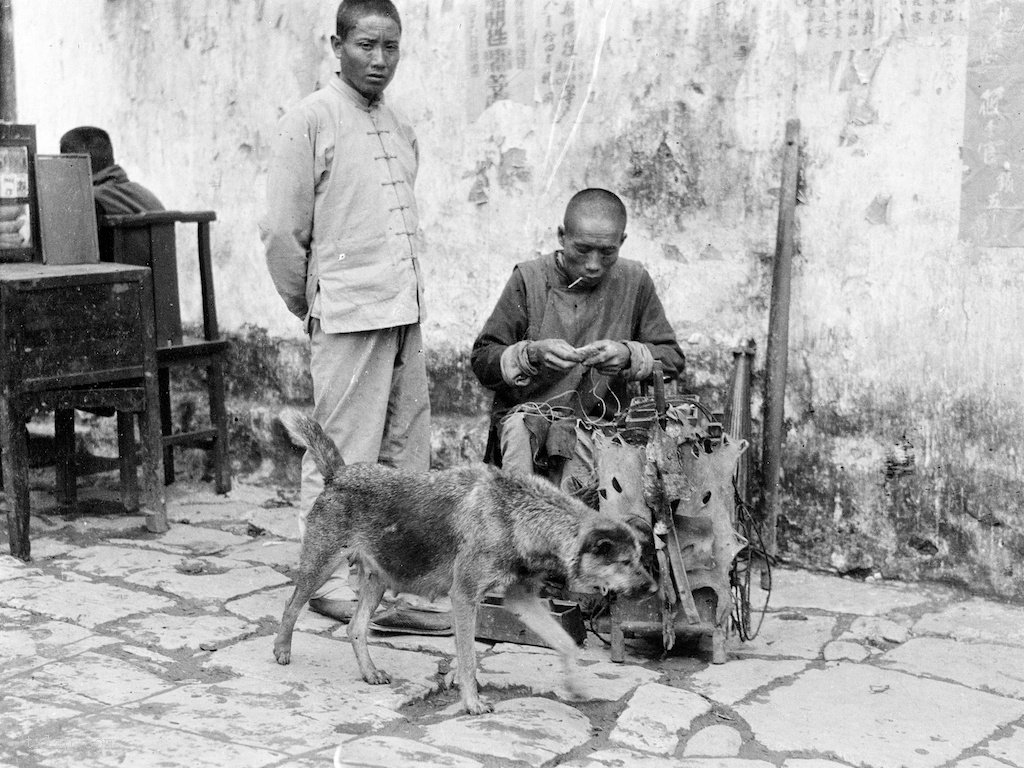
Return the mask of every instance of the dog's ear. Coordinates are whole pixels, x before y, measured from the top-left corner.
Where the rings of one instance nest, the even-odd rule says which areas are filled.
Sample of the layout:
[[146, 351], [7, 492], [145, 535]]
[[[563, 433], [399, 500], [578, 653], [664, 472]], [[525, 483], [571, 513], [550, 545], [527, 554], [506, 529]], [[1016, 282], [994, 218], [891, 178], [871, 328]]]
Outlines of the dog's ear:
[[603, 559], [612, 559], [619, 548], [622, 531], [598, 528], [588, 532], [583, 542], [582, 551]]

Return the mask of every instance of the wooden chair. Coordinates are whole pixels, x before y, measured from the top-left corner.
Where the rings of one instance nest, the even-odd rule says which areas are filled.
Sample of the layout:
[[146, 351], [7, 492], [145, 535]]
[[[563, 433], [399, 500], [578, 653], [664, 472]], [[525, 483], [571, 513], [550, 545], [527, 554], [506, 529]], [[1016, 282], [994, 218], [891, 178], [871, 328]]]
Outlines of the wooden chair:
[[[160, 415], [165, 483], [171, 484], [175, 478], [174, 447], [195, 445], [211, 452], [214, 471], [215, 488], [218, 493], [227, 493], [231, 488], [224, 372], [228, 341], [220, 338], [217, 322], [210, 240], [210, 223], [217, 218], [213, 211], [190, 212], [161, 211], [157, 212], [102, 217], [100, 221], [100, 248], [102, 260], [148, 267], [152, 270]], [[178, 283], [176, 228], [179, 224], [195, 224], [197, 228], [197, 249], [203, 317], [203, 338], [198, 340], [183, 339]], [[182, 366], [197, 366], [205, 369], [210, 423], [208, 427], [174, 433], [171, 397], [171, 370]]]

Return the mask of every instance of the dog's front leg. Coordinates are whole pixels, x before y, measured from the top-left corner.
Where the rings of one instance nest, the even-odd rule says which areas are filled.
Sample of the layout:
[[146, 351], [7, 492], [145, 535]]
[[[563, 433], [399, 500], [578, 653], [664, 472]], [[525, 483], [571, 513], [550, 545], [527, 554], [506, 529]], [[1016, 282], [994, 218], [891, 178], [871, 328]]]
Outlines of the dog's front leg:
[[578, 648], [574, 640], [558, 623], [551, 615], [547, 601], [540, 598], [531, 586], [523, 583], [510, 585], [506, 590], [503, 602], [504, 607], [515, 615], [529, 628], [542, 638], [547, 645], [559, 653], [561, 657], [565, 674], [565, 684], [569, 692], [576, 696], [580, 693], [575, 678], [576, 664]]
[[477, 666], [474, 643], [475, 637], [477, 607], [480, 597], [474, 594], [468, 594], [457, 587], [450, 592], [452, 608], [452, 614], [456, 648], [458, 685], [460, 686], [462, 704], [466, 712], [473, 715], [483, 714], [494, 711], [493, 705], [479, 696], [476, 677]]
[[370, 621], [380, 602], [385, 591], [384, 583], [378, 574], [365, 566], [365, 564], [360, 564], [360, 581], [358, 605], [355, 614], [349, 623], [347, 630], [363, 680], [372, 685], [391, 683], [391, 678], [387, 672], [376, 668], [369, 655], [367, 641]]

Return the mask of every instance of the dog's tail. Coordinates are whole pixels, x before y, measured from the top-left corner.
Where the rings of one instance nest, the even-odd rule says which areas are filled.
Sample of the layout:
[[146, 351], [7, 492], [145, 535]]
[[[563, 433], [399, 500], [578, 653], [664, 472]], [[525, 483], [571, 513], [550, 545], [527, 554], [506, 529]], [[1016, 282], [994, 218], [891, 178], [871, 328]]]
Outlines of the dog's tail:
[[335, 444], [324, 432], [320, 425], [312, 419], [292, 409], [287, 409], [280, 414], [280, 420], [286, 429], [293, 442], [308, 449], [312, 456], [318, 469], [323, 477], [325, 483], [330, 483], [338, 469], [346, 464]]

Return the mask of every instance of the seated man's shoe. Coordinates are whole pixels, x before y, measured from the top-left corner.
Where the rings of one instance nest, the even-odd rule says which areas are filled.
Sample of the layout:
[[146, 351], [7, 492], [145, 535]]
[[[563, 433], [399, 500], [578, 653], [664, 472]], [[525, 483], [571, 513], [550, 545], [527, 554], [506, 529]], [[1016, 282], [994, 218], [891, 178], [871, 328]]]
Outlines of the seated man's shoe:
[[341, 600], [323, 597], [314, 597], [309, 600], [309, 606], [312, 611], [337, 621], [347, 623], [351, 619], [355, 612], [357, 605], [357, 601], [351, 600]]
[[377, 613], [370, 624], [370, 628], [375, 631], [389, 633], [446, 636], [453, 634], [450, 615], [448, 612], [415, 609], [407, 606], [396, 605]]

